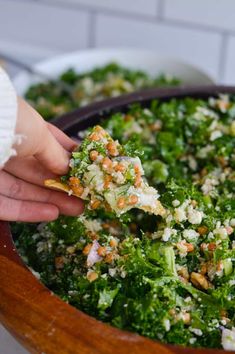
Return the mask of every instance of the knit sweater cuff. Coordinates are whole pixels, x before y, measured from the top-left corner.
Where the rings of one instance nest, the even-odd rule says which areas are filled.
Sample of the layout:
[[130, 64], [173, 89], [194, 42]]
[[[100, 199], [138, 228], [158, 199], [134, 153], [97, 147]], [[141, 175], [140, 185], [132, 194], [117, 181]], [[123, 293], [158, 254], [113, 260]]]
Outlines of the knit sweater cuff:
[[0, 169], [5, 164], [10, 157], [16, 155], [16, 151], [12, 147], [15, 141], [15, 130], [17, 115], [17, 97], [15, 91], [11, 82], [4, 70], [0, 66]]

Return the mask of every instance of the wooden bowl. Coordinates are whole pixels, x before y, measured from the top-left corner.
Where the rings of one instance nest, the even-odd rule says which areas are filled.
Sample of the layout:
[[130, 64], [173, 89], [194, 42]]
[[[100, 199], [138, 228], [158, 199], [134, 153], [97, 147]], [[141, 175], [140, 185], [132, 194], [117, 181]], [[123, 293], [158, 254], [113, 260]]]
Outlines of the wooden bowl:
[[[54, 353], [89, 354], [132, 354], [169, 354], [177, 353], [200, 354], [221, 353], [226, 351], [220, 350], [185, 348], [180, 346], [166, 345], [161, 343], [130, 332], [120, 330], [103, 323], [85, 314], [59, 299], [36, 278], [24, 264], [17, 252], [12, 238], [9, 223], [0, 221], [0, 320], [3, 324], [15, 337], [26, 348], [32, 353], [43, 353], [50, 354]], [[129, 104], [136, 102], [140, 102], [145, 105], [155, 98], [166, 100], [173, 97], [181, 97], [188, 96], [196, 98], [207, 98], [218, 93], [235, 93], [235, 87], [212, 86], [208, 87], [195, 87], [167, 89], [153, 89], [116, 98], [97, 103], [68, 114], [56, 120], [55, 124], [72, 137], [78, 131], [94, 124], [111, 113], [126, 110]], [[225, 353], [234, 353], [228, 351]]]

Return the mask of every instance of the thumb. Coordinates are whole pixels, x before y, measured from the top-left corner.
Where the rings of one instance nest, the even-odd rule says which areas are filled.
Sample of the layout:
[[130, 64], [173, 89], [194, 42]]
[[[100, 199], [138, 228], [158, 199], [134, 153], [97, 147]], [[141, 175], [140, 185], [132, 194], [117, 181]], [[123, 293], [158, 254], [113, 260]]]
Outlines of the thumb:
[[49, 130], [45, 123], [44, 128], [43, 140], [39, 146], [38, 151], [34, 155], [48, 170], [56, 174], [64, 174], [67, 172], [69, 165], [69, 160], [70, 154], [62, 147]]
[[27, 157], [34, 156], [50, 171], [56, 174], [64, 174], [67, 172], [69, 163], [69, 154], [56, 139], [49, 129], [48, 125], [38, 113], [23, 100], [19, 98], [18, 101], [18, 113], [16, 129], [16, 134], [21, 135], [23, 138], [20, 145], [15, 146], [15, 148], [19, 157]]

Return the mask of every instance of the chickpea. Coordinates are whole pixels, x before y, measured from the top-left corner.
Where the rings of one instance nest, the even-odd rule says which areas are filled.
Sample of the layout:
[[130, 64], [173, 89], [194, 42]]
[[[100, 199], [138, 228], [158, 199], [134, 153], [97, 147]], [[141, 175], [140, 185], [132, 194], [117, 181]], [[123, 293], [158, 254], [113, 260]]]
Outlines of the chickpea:
[[75, 177], [70, 177], [69, 180], [69, 185], [71, 188], [73, 192], [76, 196], [81, 196], [84, 191], [84, 188], [81, 186], [79, 178]]
[[205, 263], [201, 265], [201, 267], [200, 274], [205, 275], [207, 272], [207, 264]]
[[130, 195], [128, 198], [128, 202], [126, 202], [130, 205], [134, 205], [138, 203], [138, 197], [135, 195]]
[[141, 177], [140, 176], [136, 176], [134, 184], [135, 187], [137, 188], [141, 186]]
[[106, 147], [108, 151], [111, 156], [118, 156], [119, 154], [116, 143], [114, 142], [109, 142], [106, 146]]
[[187, 249], [187, 252], [191, 252], [194, 251], [194, 245], [190, 243], [185, 242], [184, 246], [185, 245]]
[[183, 315], [181, 316], [183, 321], [185, 324], [189, 324], [191, 322], [191, 318], [190, 313], [185, 312], [181, 314]]
[[115, 257], [113, 252], [108, 253], [105, 257], [105, 259], [104, 259], [106, 263], [112, 263]]
[[103, 223], [102, 225], [103, 229], [108, 230], [109, 230], [110, 226], [111, 225], [107, 223]]
[[69, 180], [69, 185], [72, 186], [79, 186], [81, 182], [80, 181], [78, 177], [70, 177]]
[[101, 140], [101, 136], [98, 134], [94, 132], [88, 137], [89, 139], [89, 140], [93, 141], [97, 141]]
[[56, 269], [62, 269], [64, 265], [64, 257], [59, 256], [55, 258], [55, 265]]
[[208, 230], [209, 229], [205, 226], [201, 226], [197, 228], [197, 232], [201, 235], [203, 235], [207, 234]]
[[92, 243], [89, 244], [88, 244], [84, 247], [83, 251], [82, 251], [84, 255], [88, 255], [91, 249], [92, 245]]
[[97, 158], [99, 154], [98, 151], [94, 150], [92, 150], [89, 155], [89, 156], [91, 160], [91, 161], [95, 161]]
[[104, 257], [105, 256], [107, 251], [106, 247], [102, 246], [100, 246], [97, 251], [97, 252], [99, 256]]
[[93, 200], [90, 202], [90, 205], [91, 209], [95, 210], [95, 209], [99, 208], [100, 204], [101, 206], [101, 201], [97, 199]]
[[137, 175], [140, 175], [140, 170], [138, 165], [134, 165], [134, 170]]
[[84, 190], [85, 189], [81, 186], [77, 186], [79, 187], [71, 187], [72, 190], [75, 195], [79, 197], [83, 194]]
[[214, 251], [216, 248], [216, 243], [212, 242], [208, 244], [208, 250], [210, 251]]
[[89, 237], [93, 240], [98, 240], [99, 238], [99, 236], [96, 232], [88, 231], [88, 233], [87, 233]]
[[114, 168], [116, 172], [124, 172], [125, 170], [125, 166], [123, 164], [119, 163], [114, 167], [116, 168]]
[[208, 245], [205, 243], [201, 243], [200, 248], [200, 250], [204, 252], [205, 251], [208, 249]]
[[128, 121], [133, 120], [133, 116], [129, 115], [131, 114], [126, 114], [124, 118], [124, 121]]
[[101, 137], [105, 137], [107, 133], [106, 132], [101, 126], [97, 125], [94, 129], [95, 132], [98, 133]]
[[126, 203], [125, 198], [124, 197], [120, 197], [117, 201], [117, 205], [119, 209], [123, 209], [125, 207]]
[[104, 170], [110, 171], [112, 168], [112, 161], [107, 157], [105, 157], [102, 161], [102, 166]]
[[194, 207], [196, 207], [198, 203], [197, 202], [196, 200], [191, 200], [191, 205]]
[[110, 175], [106, 175], [104, 179], [104, 189], [108, 189], [111, 181], [112, 181], [112, 176]]
[[117, 247], [118, 243], [116, 239], [112, 238], [114, 239], [111, 239], [109, 244], [110, 244], [111, 247]]
[[94, 271], [89, 271], [87, 274], [87, 279], [91, 282], [95, 281], [98, 277], [98, 273], [97, 273]]

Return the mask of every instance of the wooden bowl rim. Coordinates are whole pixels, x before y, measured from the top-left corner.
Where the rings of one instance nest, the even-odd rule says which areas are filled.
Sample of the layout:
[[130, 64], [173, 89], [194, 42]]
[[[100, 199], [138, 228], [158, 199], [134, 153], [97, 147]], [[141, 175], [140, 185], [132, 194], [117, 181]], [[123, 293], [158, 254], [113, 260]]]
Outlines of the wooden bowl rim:
[[[209, 86], [196, 87], [192, 86], [161, 89], [150, 89], [94, 103], [90, 105], [68, 113], [54, 120], [53, 123], [67, 133], [70, 133], [73, 127], [77, 124], [83, 124], [95, 117], [98, 120], [102, 117], [116, 111], [121, 111], [127, 107], [132, 103], [140, 103], [145, 104], [154, 99], [165, 100], [172, 98], [188, 97], [199, 98], [206, 98], [222, 93], [235, 94], [235, 87], [229, 86], [219, 86], [213, 85]], [[103, 351], [99, 351], [99, 353], [111, 353], [113, 349], [113, 343], [115, 340], [115, 345], [120, 345], [122, 349], [121, 353], [131, 353], [129, 343], [135, 343], [135, 353], [180, 353], [199, 354], [226, 353], [222, 349], [193, 348], [164, 344], [133, 333], [121, 330], [99, 321], [64, 302], [56, 296], [54, 296], [57, 305], [65, 310], [63, 314], [65, 322], [71, 320], [71, 314], [76, 315], [79, 320], [73, 319], [79, 327], [81, 324], [81, 318], [91, 325], [89, 330], [91, 337], [106, 332], [111, 337], [111, 341], [107, 339], [107, 344]], [[31, 298], [34, 298], [34, 286], [37, 286], [37, 301], [40, 301], [40, 295], [38, 298], [38, 291], [42, 293], [46, 298], [51, 297], [51, 291], [35, 278], [23, 262], [16, 249], [12, 237], [9, 224], [0, 220], [0, 294], [6, 284], [1, 287], [1, 278], [5, 281], [6, 274], [11, 272], [12, 266], [17, 265], [16, 272], [27, 272], [32, 288]], [[13, 320], [9, 320], [7, 314], [3, 311], [0, 303], [0, 320], [20, 342], [32, 352], [37, 352], [38, 348], [43, 349], [43, 343], [40, 348], [40, 340], [34, 336], [30, 339], [27, 336], [27, 331], [21, 334], [19, 329]], [[89, 345], [78, 339], [74, 343], [78, 345], [79, 353], [94, 353], [94, 349], [89, 348]], [[2, 270], [1, 261], [6, 262], [6, 269]], [[56, 340], [56, 335], [50, 337], [49, 341]], [[27, 286], [22, 286], [22, 293]], [[48, 353], [55, 353], [49, 349]], [[79, 345], [81, 345], [81, 350], [80, 352]], [[225, 351], [232, 354], [233, 352]], [[27, 292], [25, 296], [29, 296]], [[25, 300], [30, 300], [26, 297]]]

